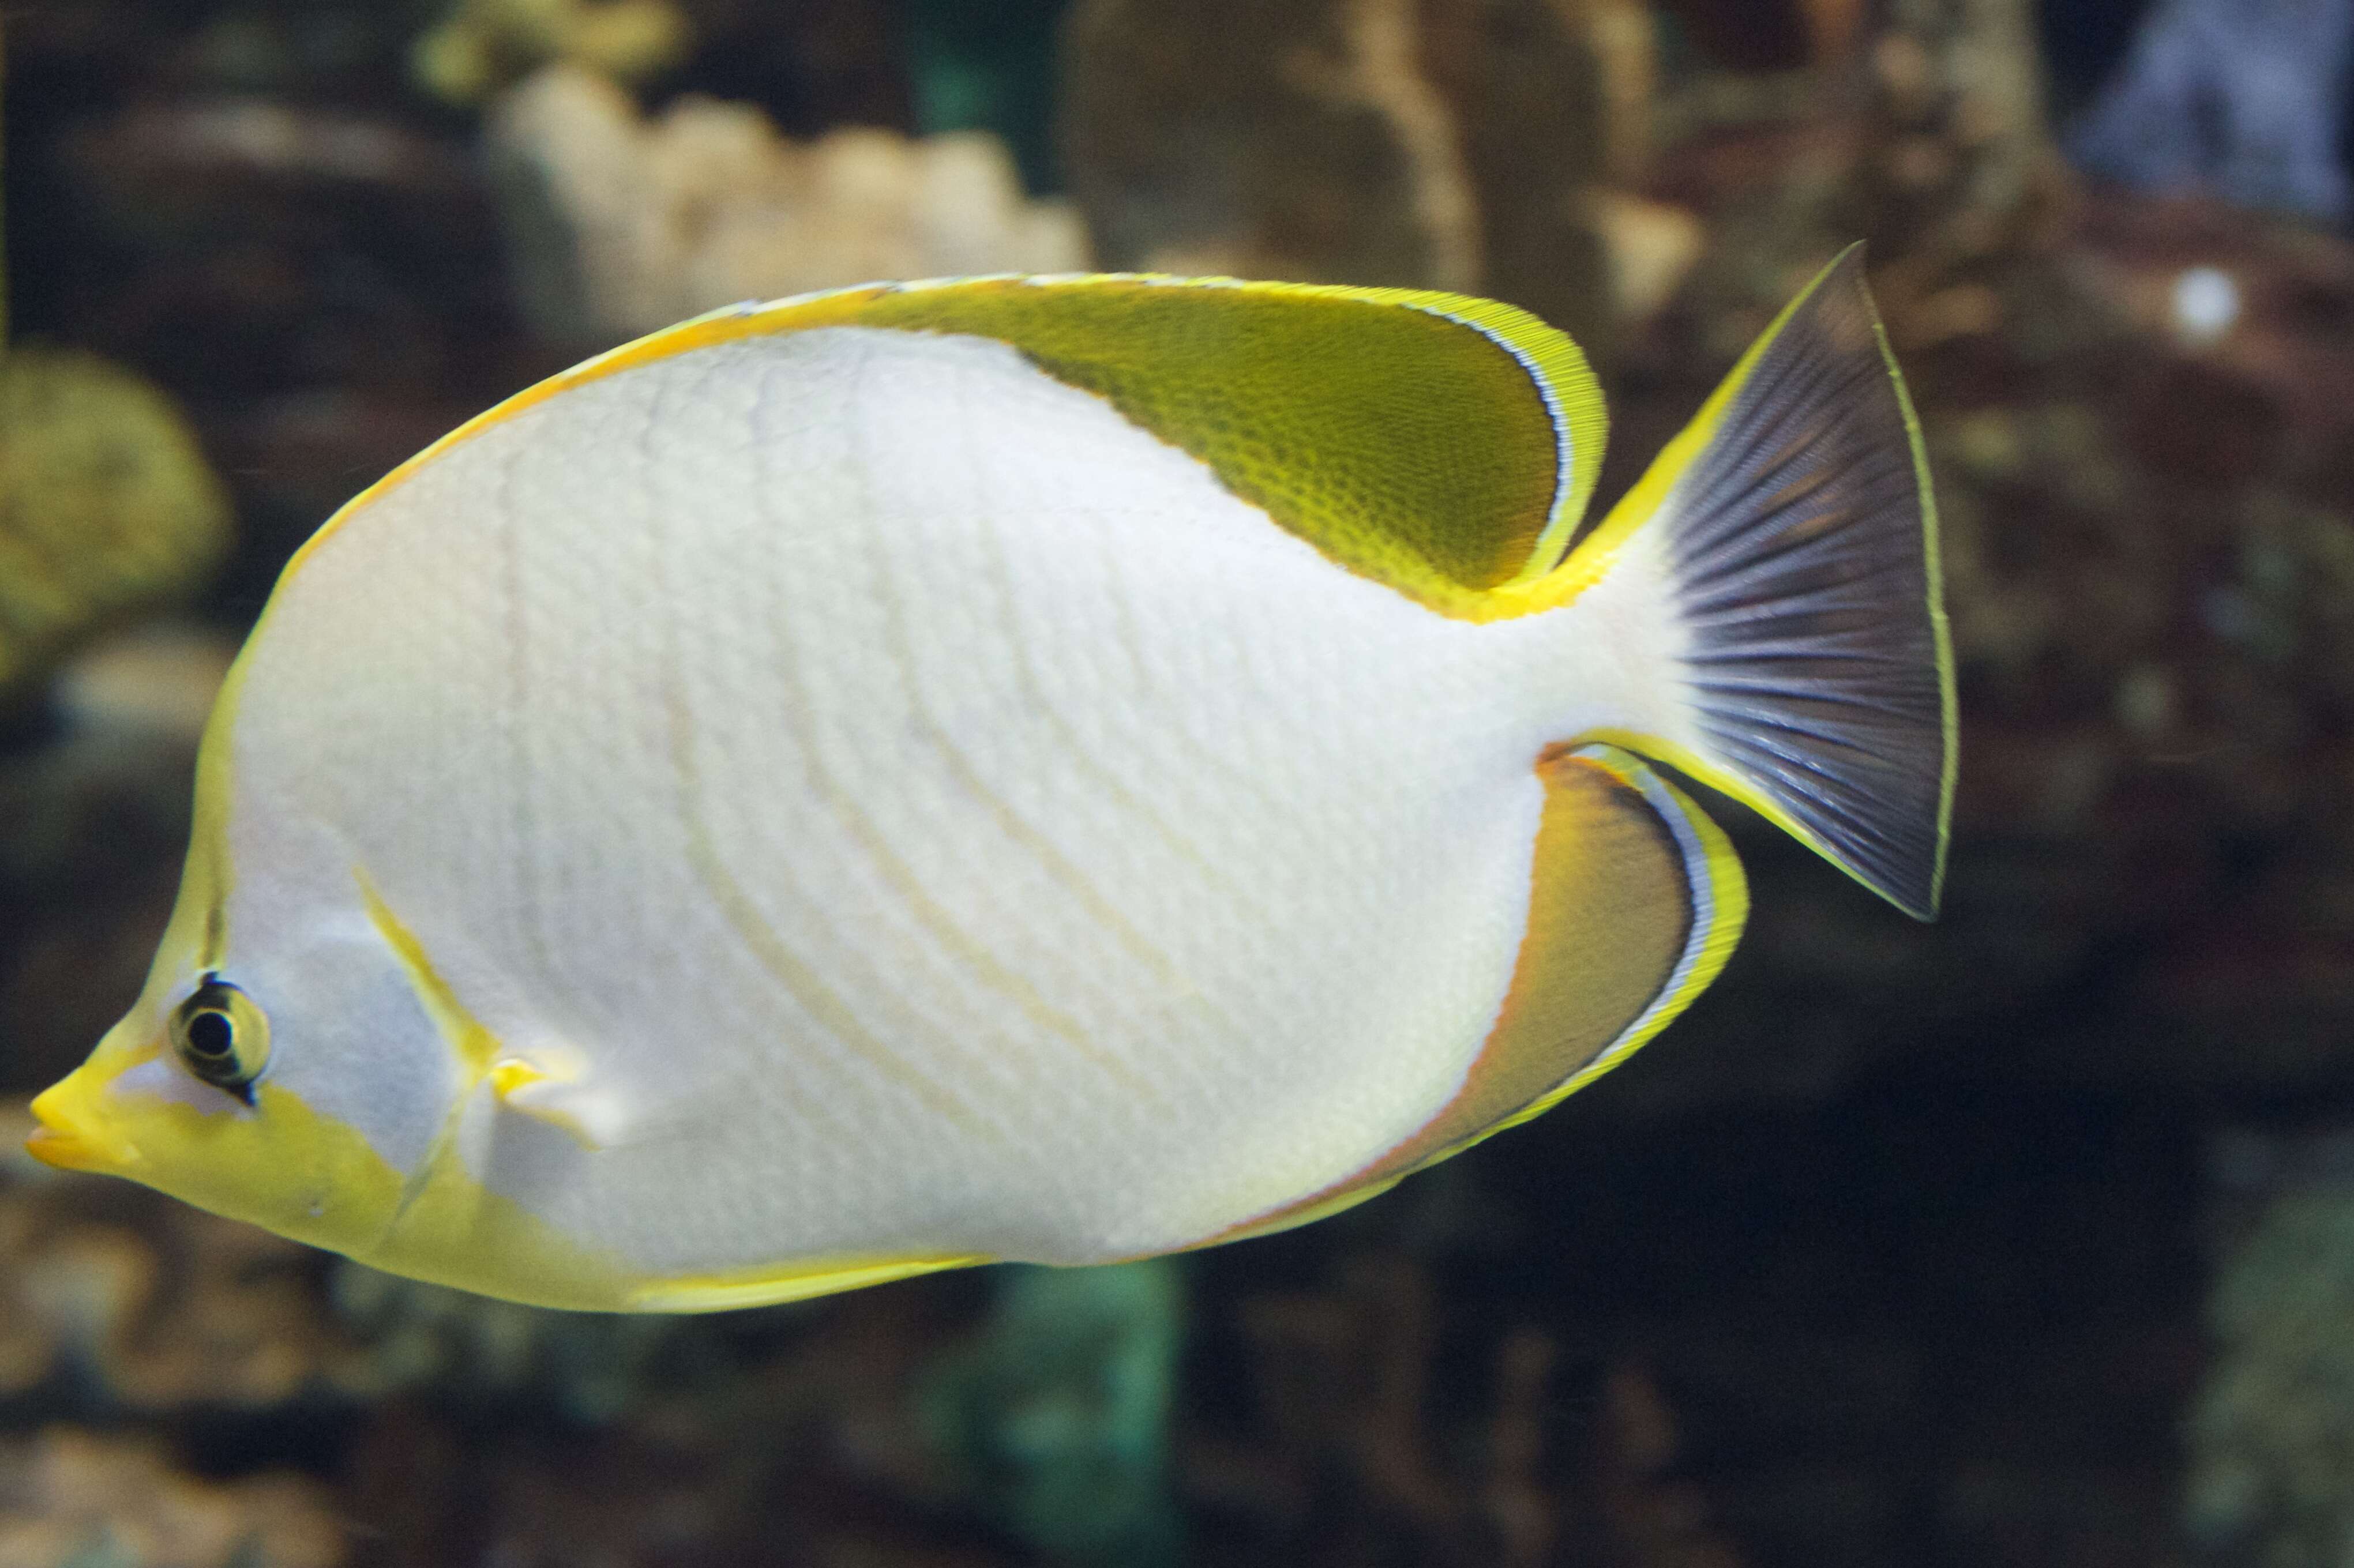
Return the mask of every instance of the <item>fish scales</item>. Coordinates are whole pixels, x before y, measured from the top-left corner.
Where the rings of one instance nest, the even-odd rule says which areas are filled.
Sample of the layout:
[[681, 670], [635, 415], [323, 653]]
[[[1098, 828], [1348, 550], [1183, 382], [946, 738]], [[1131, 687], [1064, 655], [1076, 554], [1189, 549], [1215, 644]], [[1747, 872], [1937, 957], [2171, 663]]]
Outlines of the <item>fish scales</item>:
[[[1182, 1171], [1206, 1121], [1267, 1161], [1369, 1160], [1427, 1107], [1318, 1106], [1339, 1062], [1302, 1050], [1243, 1073], [1216, 1060], [1359, 1012], [1365, 1020], [1330, 1033], [1335, 1053], [1397, 1054], [1426, 1075], [1426, 1101], [1460, 1073], [1509, 978], [1513, 895], [1539, 793], [1526, 766], [1560, 707], [1526, 692], [1510, 642], [1402, 604], [1245, 514], [1225, 518], [1229, 547], [1280, 556], [1290, 569], [1154, 571], [1161, 550], [1195, 564], [1220, 541], [1177, 535], [1204, 501], [1243, 514], [1223, 493], [1191, 495], [1179, 515], [1130, 519], [1118, 570], [1154, 577], [1146, 640], [1191, 746], [1150, 762], [1147, 779], [1180, 779], [1203, 750], [1267, 781], [1286, 815], [1206, 788], [1185, 819], [1217, 863], [1270, 888], [1289, 919], [1350, 928], [1355, 938], [1324, 976], [1266, 952], [1184, 952], [1188, 1011], [1160, 1005], [1166, 986], [1024, 841], [1055, 833], [1063, 863], [1131, 860], [1136, 874], [1092, 899], [1126, 898], [1125, 923], [1174, 950], [1217, 918], [1186, 863], [1100, 806], [1040, 715], [1085, 699], [1100, 661], [1061, 620], [1074, 583], [1014, 579], [1035, 603], [1015, 619], [983, 614], [979, 548], [1004, 548], [1009, 574], [1066, 556], [1058, 534], [1097, 527], [1087, 486], [1135, 487], [1138, 460], [1178, 461], [1101, 407], [986, 344], [809, 334], [703, 353], [762, 356], [825, 415], [737, 435], [725, 414], [663, 419], [724, 375], [691, 355], [592, 387], [482, 436], [441, 462], [442, 485], [390, 493], [311, 561], [320, 613], [354, 636], [347, 572], [396, 618], [400, 596], [373, 594], [386, 546], [471, 577], [458, 513], [413, 516], [524, 452], [514, 504], [565, 522], [534, 531], [529, 580], [546, 583], [549, 623], [629, 626], [577, 691], [544, 689], [536, 729], [562, 740], [536, 771], [570, 786], [549, 804], [621, 852], [572, 865], [562, 943], [579, 1049], [642, 1109], [740, 1092], [776, 1115], [746, 1121], [742, 1147], [697, 1147], [810, 1231], [809, 1250], [839, 1251], [925, 1190], [945, 1204], [1002, 1181], [998, 1208], [1026, 1218], [1053, 1211], [1039, 1180], [1114, 1158], [1104, 1185]], [[992, 515], [959, 452], [1054, 416], [1075, 418], [1108, 460], [1060, 477], [1069, 506], [1055, 517]], [[434, 798], [476, 761], [470, 730], [442, 726], [337, 765], [354, 790], [382, 791], [396, 752], [421, 761]], [[1393, 1003], [1394, 977], [1427, 964], [1421, 932], [1479, 927], [1489, 938], [1458, 993]], [[613, 1152], [611, 1187], [567, 1177], [542, 1202], [613, 1215], [675, 1147], [656, 1137]], [[698, 835], [812, 991], [779, 981], [691, 869]], [[1007, 664], [1015, 621], [1057, 630], [1039, 708], [1006, 702], [979, 672]], [[938, 422], [950, 462], [885, 464], [865, 455], [863, 426]], [[683, 800], [655, 685], [667, 637], [699, 767]], [[636, 956], [670, 939], [723, 967], [684, 993], [645, 987]], [[1136, 1229], [1083, 1242], [1102, 1253], [1143, 1252], [1185, 1239], [1194, 1214], [1154, 1215], [1143, 1197]], [[1380, 920], [1447, 884], [1454, 863], [1495, 868], [1455, 895], [1463, 916]], [[492, 617], [467, 616], [429, 684], [455, 683], [495, 629]], [[1329, 694], [1304, 726], [1259, 670], [1278, 662]], [[1071, 1115], [1071, 1078], [1100, 1078], [1084, 1105], [1163, 1102], [1156, 1119]], [[1309, 630], [1297, 596], [1324, 588], [1361, 600], [1361, 610]], [[1484, 665], [1488, 714], [1447, 700], [1455, 659]], [[816, 1150], [826, 1175], [776, 1181], [767, 1148]], [[665, 1203], [646, 1213], [643, 1246], [692, 1245]], [[876, 376], [875, 361], [947, 359], [961, 376]], [[684, 1043], [734, 1036], [762, 1067], [685, 1052]], [[1277, 1199], [1294, 1176], [1218, 1161]], [[371, 865], [414, 856], [391, 832], [359, 851]], [[1430, 1034], [1451, 1026], [1460, 1055], [1423, 1067]], [[440, 953], [466, 940], [419, 915], [419, 938]], [[863, 1134], [803, 1122], [806, 1105], [831, 1106]], [[422, 909], [459, 903], [457, 885], [412, 894]], [[421, 809], [377, 812], [388, 829], [433, 819]], [[542, 425], [577, 418], [585, 440], [552, 440]], [[799, 1083], [791, 1065], [815, 1056], [834, 1069]], [[307, 641], [292, 619], [280, 634], [292, 660]], [[528, 963], [528, 951], [483, 955], [500, 971]], [[1276, 1139], [1249, 1116], [1300, 1118]], [[502, 1037], [533, 1020], [485, 1018]], [[993, 426], [958, 442], [954, 419]], [[355, 714], [347, 735], [386, 730]], [[1459, 809], [1475, 789], [1496, 809]]]
[[[42, 1098], [37, 1154], [127, 1175], [399, 1271], [551, 1305], [675, 1309], [748, 1305], [993, 1257], [1082, 1264], [1192, 1246], [1328, 1213], [1541, 1107], [1621, 1060], [1705, 985], [1736, 937], [1746, 895], [1723, 836], [1638, 758], [1647, 751], [1736, 794], [1911, 908], [1933, 899], [1936, 868], [1887, 844], [1942, 843], [1953, 741], [1932, 528], [1912, 426], [1850, 256], [1796, 304], [1729, 382], [1799, 387], [1796, 424], [1722, 395], [1589, 539], [1561, 556], [1600, 448], [1599, 397], [1568, 340], [1507, 308], [1450, 296], [1147, 279], [991, 280], [850, 291], [705, 318], [573, 371], [463, 429], [345, 509], [291, 564], [207, 730], [189, 877], [142, 1001], [77, 1075]], [[1818, 812], [1711, 749], [1745, 742], [1711, 694], [1740, 689], [1769, 723], [1784, 694], [1711, 663], [1723, 609], [1688, 617], [1677, 541], [1702, 528], [1759, 580], [1760, 611], [1855, 652], [1855, 621], [1817, 633], [1803, 619], [1821, 570], [1780, 586], [1770, 483], [1691, 521], [1680, 475], [1796, 429], [1830, 432], [1805, 488], [1845, 507], [1800, 543], [1847, 551], [1891, 585], [1882, 615], [1906, 671], [1869, 735], [1906, 801], [1945, 779], [1929, 831], [1840, 806], [1869, 841], [1823, 839]]]

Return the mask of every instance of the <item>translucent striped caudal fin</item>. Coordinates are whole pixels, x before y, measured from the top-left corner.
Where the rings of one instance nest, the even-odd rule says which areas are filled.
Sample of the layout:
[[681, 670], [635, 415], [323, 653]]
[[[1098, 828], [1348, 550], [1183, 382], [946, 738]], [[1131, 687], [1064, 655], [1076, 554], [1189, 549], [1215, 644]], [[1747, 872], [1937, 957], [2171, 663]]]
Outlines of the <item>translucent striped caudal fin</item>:
[[1861, 246], [1832, 262], [1765, 334], [1585, 547], [1606, 563], [1640, 533], [1654, 548], [1682, 678], [1681, 734], [1614, 736], [1742, 800], [1910, 914], [1930, 918], [1940, 898], [1956, 757], [1953, 677], [1940, 587], [1934, 506], [1917, 424], [1865, 284]]

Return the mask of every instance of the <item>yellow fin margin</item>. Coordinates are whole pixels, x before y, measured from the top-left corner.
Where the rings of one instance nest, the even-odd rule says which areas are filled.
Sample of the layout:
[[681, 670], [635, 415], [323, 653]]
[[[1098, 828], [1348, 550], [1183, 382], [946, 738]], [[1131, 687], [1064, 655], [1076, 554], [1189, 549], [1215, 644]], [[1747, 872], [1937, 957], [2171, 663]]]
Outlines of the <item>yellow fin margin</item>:
[[1636, 757], [1612, 747], [1586, 744], [1550, 750], [1537, 766], [1547, 793], [1532, 863], [1529, 919], [1509, 992], [1488, 1039], [1454, 1098], [1417, 1132], [1342, 1181], [1210, 1238], [1219, 1242], [1267, 1234], [1339, 1212], [1509, 1127], [1528, 1121], [1617, 1066], [1659, 1033], [1715, 979], [1737, 942], [1748, 908], [1745, 879], [1729, 840], [1689, 799]]
[[[1566, 604], [1608, 573], [1638, 529], [1669, 526], [1670, 553], [1694, 541], [1711, 573], [1740, 584], [1738, 606], [1703, 603], [1712, 591], [1678, 578], [1670, 588], [1710, 667], [1687, 673], [1697, 712], [1712, 707], [1711, 684], [1726, 682], [1733, 694], [1708, 721], [1718, 727], [1712, 744], [1751, 752], [1747, 762], [1628, 729], [1592, 735], [1667, 763], [1750, 807], [1861, 883], [1921, 919], [1933, 916], [1942, 895], [1958, 759], [1956, 679], [1943, 594], [1937, 513], [1920, 421], [1865, 283], [1861, 244], [1844, 249], [1776, 317], [1628, 494], [1554, 571], [1518, 590], [1529, 611]], [[1831, 577], [1897, 572], [1917, 572], [1918, 599], [1892, 588], [1881, 599], [1854, 594], [1815, 630], [1788, 632]], [[1743, 395], [1762, 372], [1774, 376], [1771, 423], [1742, 409]], [[1791, 639], [1803, 638], [1819, 668], [1804, 677], [1786, 676]], [[1875, 629], [1868, 660], [1853, 657], [1854, 624], [1869, 619]], [[1758, 662], [1744, 664], [1750, 635], [1777, 640]], [[1810, 455], [1829, 471], [1808, 473], [1800, 495], [1796, 463]], [[1832, 537], [1856, 541], [1836, 560], [1824, 554]], [[1774, 563], [1788, 562], [1788, 581], [1775, 580]], [[1813, 775], [1800, 781], [1780, 777], [1794, 767]]]
[[288, 564], [288, 577], [339, 526], [439, 454], [575, 387], [683, 354], [769, 334], [845, 326], [973, 334], [1009, 344], [1053, 376], [1105, 397], [1134, 422], [1205, 461], [1230, 488], [1342, 566], [1452, 617], [1486, 620], [1519, 611], [1507, 589], [1544, 577], [1565, 548], [1596, 484], [1607, 430], [1601, 395], [1583, 354], [1566, 335], [1510, 304], [1446, 292], [1126, 274], [969, 278], [864, 286], [715, 312], [618, 348], [520, 393], [437, 441], [349, 503]]
[[918, 1275], [986, 1264], [995, 1260], [981, 1256], [946, 1257], [819, 1263], [793, 1269], [753, 1269], [709, 1276], [666, 1278], [636, 1288], [628, 1296], [627, 1309], [639, 1312], [703, 1313], [785, 1303], [883, 1284]]

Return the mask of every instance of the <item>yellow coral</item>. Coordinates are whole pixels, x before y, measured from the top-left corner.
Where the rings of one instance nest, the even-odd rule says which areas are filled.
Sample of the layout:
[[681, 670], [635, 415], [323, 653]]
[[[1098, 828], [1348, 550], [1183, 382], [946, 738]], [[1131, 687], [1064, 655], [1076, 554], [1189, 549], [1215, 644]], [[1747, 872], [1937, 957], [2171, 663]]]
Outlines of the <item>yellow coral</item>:
[[480, 101], [510, 82], [553, 60], [572, 60], [623, 80], [653, 75], [682, 61], [692, 44], [692, 26], [669, 0], [460, 0], [440, 24], [419, 38], [412, 55], [412, 69], [424, 87], [449, 102], [469, 104]]
[[175, 596], [203, 581], [228, 545], [230, 516], [228, 499], [171, 400], [143, 379], [89, 355], [63, 351], [19, 350], [0, 359], [0, 697], [23, 688], [80, 639], [137, 609]]

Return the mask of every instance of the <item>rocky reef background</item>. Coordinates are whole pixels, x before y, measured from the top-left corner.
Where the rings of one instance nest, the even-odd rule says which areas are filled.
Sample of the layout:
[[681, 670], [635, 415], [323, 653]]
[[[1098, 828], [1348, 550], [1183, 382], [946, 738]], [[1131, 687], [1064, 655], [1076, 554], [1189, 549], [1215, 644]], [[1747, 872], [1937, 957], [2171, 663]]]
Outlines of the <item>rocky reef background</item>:
[[2347, 237], [2349, 0], [40, 0], [3, 17], [8, 352], [0, 357], [0, 1090], [21, 1097], [70, 1065], [133, 995], [179, 869], [193, 740], [211, 690], [284, 557], [342, 499], [465, 415], [584, 353], [711, 304], [878, 276], [1107, 265], [1478, 289], [1545, 313], [1595, 352], [1616, 418], [1604, 500], [1622, 488], [1812, 269], [1859, 236], [1930, 438], [1962, 683], [1964, 766], [1946, 917], [1916, 928], [1728, 807], [1756, 889], [1751, 932], [1722, 983], [1634, 1064], [1548, 1117], [1325, 1225], [1175, 1261], [1100, 1272], [991, 1270], [717, 1319], [625, 1319], [535, 1313], [385, 1278], [130, 1188], [0, 1160], [0, 1565], [1004, 1568], [1027, 1563], [1712, 1568], [2344, 1568], [2354, 1563], [2354, 256]]

